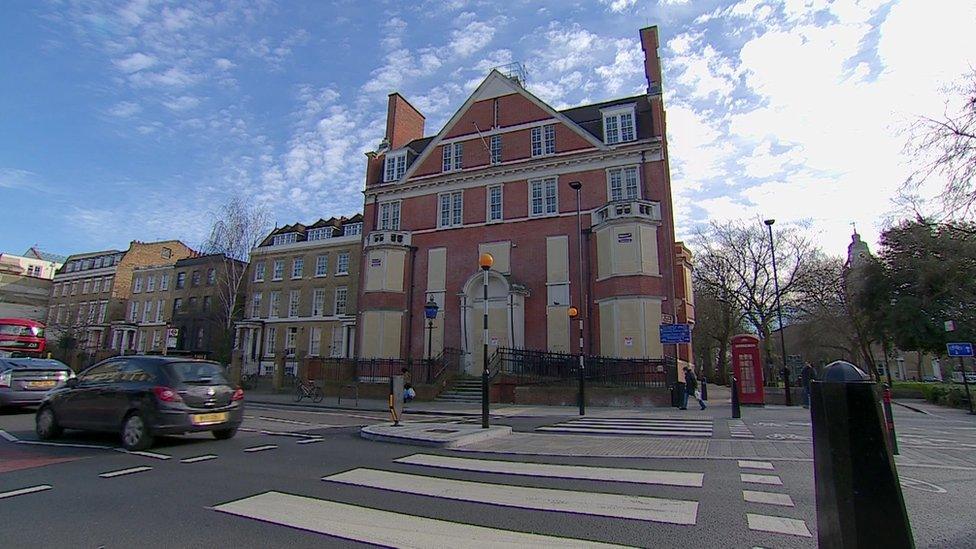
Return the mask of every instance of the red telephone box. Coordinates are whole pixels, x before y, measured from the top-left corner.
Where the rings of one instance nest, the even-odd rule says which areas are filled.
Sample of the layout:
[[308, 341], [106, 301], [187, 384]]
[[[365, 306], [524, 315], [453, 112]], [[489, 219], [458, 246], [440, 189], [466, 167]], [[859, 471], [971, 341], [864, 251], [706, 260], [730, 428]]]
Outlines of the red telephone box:
[[760, 339], [752, 334], [743, 334], [732, 337], [732, 354], [733, 370], [738, 383], [739, 403], [746, 405], [764, 405], [764, 381], [760, 350]]

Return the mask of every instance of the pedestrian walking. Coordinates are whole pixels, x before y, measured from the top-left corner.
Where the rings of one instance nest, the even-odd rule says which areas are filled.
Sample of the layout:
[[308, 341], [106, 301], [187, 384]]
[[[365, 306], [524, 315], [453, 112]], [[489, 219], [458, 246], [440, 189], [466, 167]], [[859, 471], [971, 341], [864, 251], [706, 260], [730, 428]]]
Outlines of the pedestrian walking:
[[804, 408], [810, 408], [810, 386], [811, 382], [816, 376], [816, 372], [809, 362], [806, 362], [801, 372], [800, 377], [802, 386], [804, 390]]
[[683, 370], [684, 371], [685, 387], [685, 393], [682, 397], [682, 406], [679, 408], [686, 411], [687, 407], [688, 397], [693, 395], [699, 404], [702, 411], [707, 407], [698, 390], [698, 383], [697, 378], [693, 370], [686, 365]]

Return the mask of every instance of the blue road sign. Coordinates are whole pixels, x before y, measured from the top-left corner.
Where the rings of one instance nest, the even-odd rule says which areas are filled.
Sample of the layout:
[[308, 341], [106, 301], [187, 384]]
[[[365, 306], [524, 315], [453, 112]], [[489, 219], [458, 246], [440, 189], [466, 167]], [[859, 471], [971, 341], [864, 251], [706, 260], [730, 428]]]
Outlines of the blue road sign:
[[948, 355], [955, 357], [970, 357], [974, 356], [973, 343], [948, 343], [947, 346]]
[[691, 339], [691, 328], [689, 324], [664, 324], [660, 326], [660, 339], [662, 344], [671, 344], [690, 343]]

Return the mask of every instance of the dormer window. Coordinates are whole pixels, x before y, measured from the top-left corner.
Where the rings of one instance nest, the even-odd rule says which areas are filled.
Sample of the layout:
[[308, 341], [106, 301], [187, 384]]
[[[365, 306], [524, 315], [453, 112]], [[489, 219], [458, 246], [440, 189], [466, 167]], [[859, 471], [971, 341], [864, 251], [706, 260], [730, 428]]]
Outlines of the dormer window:
[[388, 153], [385, 158], [384, 182], [390, 182], [399, 180], [402, 177], [406, 170], [407, 150], [403, 150], [395, 153]]
[[613, 144], [632, 141], [636, 140], [635, 120], [634, 105], [623, 105], [602, 110], [603, 120], [604, 142], [607, 144]]
[[289, 244], [297, 242], [297, 233], [291, 232], [274, 236], [272, 245], [276, 246], [281, 245]]
[[362, 223], [351, 223], [344, 226], [344, 236], [361, 235], [362, 233]]
[[308, 231], [307, 236], [307, 240], [310, 241], [328, 239], [333, 237], [333, 227], [322, 227], [324, 228], [319, 228]]
[[442, 171], [446, 172], [449, 171], [460, 170], [462, 167], [462, 163], [463, 143], [455, 143], [453, 144], [448, 144], [443, 146], [443, 160]]

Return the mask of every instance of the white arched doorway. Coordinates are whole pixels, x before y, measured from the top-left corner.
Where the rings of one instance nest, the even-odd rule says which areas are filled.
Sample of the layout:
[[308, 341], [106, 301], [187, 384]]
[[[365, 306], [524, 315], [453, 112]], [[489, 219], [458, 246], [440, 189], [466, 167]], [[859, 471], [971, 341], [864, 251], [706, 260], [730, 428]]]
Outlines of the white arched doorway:
[[[524, 301], [525, 293], [517, 286], [510, 284], [506, 277], [494, 271], [489, 271], [488, 294], [488, 305], [489, 357], [500, 347], [510, 347], [521, 348], [524, 344]], [[471, 276], [465, 284], [459, 296], [462, 313], [461, 318], [461, 340], [465, 372], [470, 375], [480, 375], [483, 370], [483, 338], [484, 292], [483, 273], [479, 272]]]

